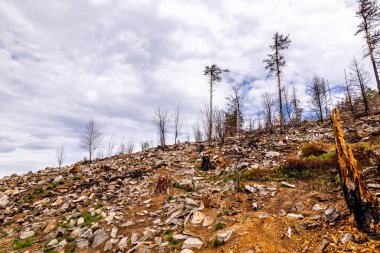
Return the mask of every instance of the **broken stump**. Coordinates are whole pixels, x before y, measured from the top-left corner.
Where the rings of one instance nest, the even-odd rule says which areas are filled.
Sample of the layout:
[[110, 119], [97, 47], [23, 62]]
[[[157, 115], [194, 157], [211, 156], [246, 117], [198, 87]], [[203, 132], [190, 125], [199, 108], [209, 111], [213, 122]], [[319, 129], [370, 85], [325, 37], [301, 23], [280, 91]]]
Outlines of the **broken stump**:
[[379, 208], [377, 199], [372, 194], [368, 192], [362, 173], [359, 169], [355, 158], [354, 158], [352, 150], [350, 146], [346, 146], [344, 138], [338, 109], [335, 108], [332, 115], [333, 127], [338, 158], [339, 173], [346, 203], [351, 213], [353, 213], [358, 228], [363, 231], [378, 238], [377, 232], [373, 228], [373, 223], [378, 223], [380, 220]]

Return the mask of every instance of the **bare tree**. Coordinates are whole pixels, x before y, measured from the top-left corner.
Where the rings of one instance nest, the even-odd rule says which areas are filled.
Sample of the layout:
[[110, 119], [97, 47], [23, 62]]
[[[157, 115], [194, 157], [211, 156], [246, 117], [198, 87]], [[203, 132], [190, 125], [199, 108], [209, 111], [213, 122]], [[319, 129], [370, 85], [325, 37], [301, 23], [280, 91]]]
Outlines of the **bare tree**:
[[265, 92], [261, 94], [261, 105], [263, 110], [265, 121], [266, 126], [268, 127], [271, 133], [273, 133], [274, 116], [275, 108], [275, 102], [274, 97], [271, 93], [267, 92]]
[[177, 140], [180, 135], [181, 127], [182, 129], [183, 122], [181, 118], [180, 111], [179, 107], [177, 107], [175, 111], [174, 120], [174, 142], [175, 146], [177, 144]]
[[303, 110], [300, 105], [300, 102], [297, 95], [297, 91], [294, 85], [293, 84], [292, 95], [291, 102], [294, 112], [295, 116], [294, 118], [294, 122], [297, 124], [299, 124], [301, 120]]
[[284, 118], [282, 106], [281, 82], [282, 69], [286, 64], [286, 62], [282, 51], [289, 48], [291, 41], [288, 34], [285, 36], [276, 32], [273, 37], [273, 44], [269, 46], [273, 52], [271, 54], [267, 54], [268, 58], [263, 61], [266, 63], [266, 69], [268, 69], [270, 73], [275, 73], [277, 77], [278, 85], [279, 102], [280, 118], [280, 130], [283, 134], [283, 128]]
[[352, 99], [351, 83], [349, 83], [346, 72], [346, 70], [344, 70], [345, 80], [345, 88], [348, 102], [350, 111], [353, 117], [355, 113], [355, 111], [353, 104]]
[[362, 22], [358, 25], [358, 29], [355, 34], [356, 35], [363, 33], [367, 44], [368, 49], [364, 53], [364, 57], [370, 56], [374, 72], [379, 94], [380, 92], [380, 81], [377, 67], [377, 63], [375, 57], [375, 52], [378, 48], [380, 40], [380, 34], [378, 28], [380, 20], [380, 9], [378, 4], [376, 0], [358, 0], [357, 2], [359, 6], [356, 12], [356, 16], [360, 18]]
[[208, 116], [209, 118], [208, 123], [209, 123], [208, 127], [207, 140], [210, 142], [212, 140], [213, 120], [213, 102], [212, 102], [214, 87], [217, 83], [222, 81], [222, 77], [221, 76], [223, 72], [227, 72], [230, 70], [225, 69], [221, 69], [216, 65], [214, 64], [210, 66], [206, 66], [204, 70], [204, 75], [208, 76], [209, 78], [209, 98], [210, 96], [209, 103], [209, 112]]
[[144, 151], [149, 149], [152, 145], [153, 144], [149, 141], [145, 141], [141, 142], [141, 150]]
[[282, 92], [284, 100], [283, 107], [285, 108], [285, 112], [286, 118], [284, 115], [284, 122], [286, 123], [290, 123], [292, 119], [293, 110], [292, 105], [290, 98], [290, 96], [288, 91], [289, 90], [284, 87], [282, 88]]
[[194, 123], [192, 128], [193, 132], [194, 140], [196, 142], [202, 142], [203, 136], [202, 137], [202, 132], [200, 126], [201, 125], [197, 122], [195, 123]]
[[65, 159], [65, 147], [66, 146], [63, 145], [59, 146], [56, 150], [56, 157], [58, 165], [58, 168], [62, 168], [61, 167]]
[[241, 128], [243, 123], [241, 109], [243, 101], [243, 97], [240, 94], [241, 85], [235, 85], [231, 88], [233, 89], [233, 94], [226, 98], [229, 102], [229, 106], [233, 108], [233, 111], [235, 114], [236, 123], [235, 128], [236, 133], [238, 136], [240, 132], [240, 128]]
[[114, 134], [112, 134], [112, 137], [111, 135], [108, 142], [107, 151], [107, 157], [111, 157], [113, 154], [114, 149], [115, 145]]
[[170, 121], [169, 116], [166, 108], [162, 108], [159, 106], [158, 106], [153, 117], [152, 122], [159, 136], [160, 147], [161, 146], [164, 150], [166, 143], [166, 136], [168, 129], [169, 119]]
[[215, 129], [215, 134], [217, 139], [223, 143], [224, 143], [225, 138], [226, 134], [225, 123], [225, 112], [222, 110], [216, 109], [214, 113], [214, 119], [215, 125], [214, 123]]
[[133, 139], [129, 139], [126, 144], [126, 153], [129, 154], [133, 153], [135, 145], [135, 143]]
[[361, 63], [357, 61], [355, 57], [354, 57], [352, 61], [351, 60], [350, 68], [352, 72], [350, 74], [350, 80], [352, 84], [359, 88], [365, 111], [366, 114], [369, 114], [370, 112], [369, 104], [367, 96], [367, 91], [368, 85], [371, 79], [369, 74]]
[[86, 132], [82, 135], [80, 143], [80, 146], [83, 150], [88, 152], [89, 157], [89, 161], [91, 162], [95, 151], [98, 149], [101, 139], [102, 134], [101, 133], [99, 127], [95, 121], [91, 120], [87, 123], [86, 128]]
[[[212, 131], [210, 132], [210, 127], [214, 128], [214, 123], [211, 116], [211, 119], [210, 116], [210, 108], [208, 104], [206, 103], [204, 103], [203, 108], [200, 109], [200, 120], [201, 126], [203, 130], [204, 135], [207, 139], [208, 141], [208, 135], [211, 133], [212, 135]], [[211, 137], [212, 138], [214, 136], [211, 136]]]
[[319, 76], [315, 74], [314, 75], [310, 84], [307, 89], [308, 92], [311, 98], [309, 102], [312, 110], [313, 111], [317, 114], [318, 119], [319, 119], [322, 123], [324, 119], [324, 115], [325, 95], [326, 90], [325, 87], [325, 83], [323, 79]]

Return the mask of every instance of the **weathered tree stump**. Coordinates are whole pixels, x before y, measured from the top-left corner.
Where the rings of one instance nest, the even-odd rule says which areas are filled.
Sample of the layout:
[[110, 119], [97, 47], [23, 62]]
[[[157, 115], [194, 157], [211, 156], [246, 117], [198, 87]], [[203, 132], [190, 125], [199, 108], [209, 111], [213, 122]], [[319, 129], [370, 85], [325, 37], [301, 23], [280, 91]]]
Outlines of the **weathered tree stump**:
[[214, 169], [214, 167], [211, 162], [210, 159], [210, 157], [208, 156], [202, 156], [201, 169], [201, 170], [206, 171], [208, 171]]
[[380, 220], [379, 207], [377, 199], [372, 194], [367, 191], [366, 185], [362, 173], [357, 166], [357, 162], [353, 155], [351, 147], [346, 145], [344, 139], [338, 109], [335, 108], [332, 115], [333, 127], [338, 158], [339, 173], [346, 203], [351, 213], [353, 213], [358, 229], [363, 231], [378, 238], [378, 234], [374, 229], [374, 223], [378, 223]]
[[169, 176], [160, 176], [158, 179], [155, 189], [155, 193], [165, 193], [169, 195], [172, 187], [171, 182], [171, 180]]

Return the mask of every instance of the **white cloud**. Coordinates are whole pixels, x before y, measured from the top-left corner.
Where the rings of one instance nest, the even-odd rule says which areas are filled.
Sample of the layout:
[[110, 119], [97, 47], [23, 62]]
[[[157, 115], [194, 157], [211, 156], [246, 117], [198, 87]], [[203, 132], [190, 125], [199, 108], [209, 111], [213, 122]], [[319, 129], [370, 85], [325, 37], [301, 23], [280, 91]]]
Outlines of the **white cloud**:
[[[190, 132], [189, 128], [198, 117], [199, 109], [208, 98], [207, 81], [202, 72], [204, 66], [214, 63], [231, 70], [230, 77], [239, 82], [246, 81], [245, 107], [248, 115], [259, 107], [261, 91], [275, 90], [276, 80], [268, 78], [262, 62], [269, 50], [272, 34], [277, 31], [290, 35], [292, 43], [286, 54], [288, 64], [284, 72], [284, 85], [295, 84], [305, 102], [305, 85], [315, 72], [330, 80], [331, 85], [337, 85], [343, 82], [343, 72], [353, 55], [361, 56], [364, 41], [354, 34], [358, 21], [355, 17], [355, 0], [334, 1], [328, 0], [290, 0], [188, 1], [161, 0], [127, 1], [82, 0], [78, 1], [9, 0], [0, 2], [0, 67], [2, 71], [0, 78], [0, 176], [55, 165], [55, 148], [62, 143], [69, 147], [68, 162], [78, 161], [85, 155], [78, 150], [78, 139], [87, 121], [92, 118], [99, 122], [106, 139], [114, 133], [118, 137], [133, 137], [137, 143], [143, 140], [157, 141], [150, 121], [155, 107], [160, 104], [173, 111], [178, 104], [185, 116], [185, 131]], [[224, 81], [217, 88], [215, 94], [216, 105], [223, 106], [231, 85]]]

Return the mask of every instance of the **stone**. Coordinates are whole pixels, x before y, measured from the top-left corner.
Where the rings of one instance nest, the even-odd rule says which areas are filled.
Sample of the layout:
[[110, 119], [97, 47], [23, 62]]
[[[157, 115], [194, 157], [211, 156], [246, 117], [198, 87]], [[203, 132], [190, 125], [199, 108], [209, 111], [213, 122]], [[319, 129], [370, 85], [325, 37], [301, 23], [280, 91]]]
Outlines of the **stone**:
[[266, 153], [265, 156], [266, 157], [267, 157], [271, 158], [280, 156], [280, 153], [275, 151], [270, 151]]
[[341, 243], [343, 244], [347, 244], [346, 243], [353, 240], [353, 235], [349, 233], [346, 233], [346, 235], [345, 233], [341, 239]]
[[62, 249], [66, 247], [65, 246], [69, 243], [65, 240], [67, 239], [63, 239], [60, 243], [59, 241], [58, 247]]
[[321, 211], [324, 209], [319, 205], [321, 204], [315, 204], [312, 209], [314, 211]]
[[205, 215], [199, 211], [195, 211], [193, 214], [193, 216], [191, 222], [193, 224], [201, 224], [203, 221], [205, 217]]
[[203, 242], [199, 239], [197, 238], [191, 237], [187, 239], [183, 242], [182, 247], [182, 249], [201, 249], [203, 245]]
[[173, 239], [178, 240], [185, 240], [189, 238], [190, 236], [182, 234], [175, 234], [174, 236], [173, 234]]
[[119, 226], [122, 227], [127, 227], [131, 226], [135, 224], [135, 222], [134, 222], [130, 220], [126, 222]]
[[81, 217], [77, 220], [77, 225], [80, 226], [82, 224], [84, 224], [84, 219], [85, 218]]
[[93, 248], [95, 248], [109, 239], [109, 236], [105, 233], [103, 229], [99, 229], [93, 233], [91, 240], [92, 241], [91, 246]]
[[81, 230], [82, 229], [78, 227], [76, 228], [70, 233], [70, 237], [71, 237], [75, 238], [79, 236]]
[[186, 205], [194, 206], [198, 206], [197, 202], [194, 200], [190, 198], [186, 198], [185, 201]]
[[203, 227], [207, 227], [213, 224], [214, 222], [214, 221], [211, 217], [207, 216], [206, 216], [203, 221], [202, 225]]
[[295, 203], [292, 209], [293, 211], [297, 211], [299, 212], [305, 209], [305, 207], [303, 203], [299, 202]]
[[255, 193], [256, 192], [256, 188], [246, 184], [245, 187], [245, 188], [248, 192]]
[[292, 184], [290, 184], [284, 181], [282, 181], [281, 183], [281, 187], [282, 186], [290, 188], [296, 188], [296, 186]]
[[260, 213], [258, 216], [258, 218], [263, 219], [267, 218], [268, 217], [268, 213], [264, 212]]
[[118, 248], [122, 250], [127, 248], [128, 242], [128, 237], [122, 237], [118, 244]]
[[235, 230], [234, 229], [230, 229], [232, 230], [229, 230], [217, 233], [216, 237], [221, 241], [224, 243], [225, 243], [230, 239], [233, 234]]
[[45, 228], [43, 232], [46, 234], [49, 233], [57, 228], [57, 224], [58, 225], [55, 219], [53, 219], [49, 221]]
[[134, 245], [138, 243], [138, 234], [134, 232], [133, 234], [132, 232], [131, 239], [131, 244]]
[[324, 251], [327, 247], [329, 245], [330, 241], [326, 239], [323, 239], [321, 243], [315, 248], [314, 253], [320, 253], [324, 252]]
[[285, 216], [287, 217], [295, 219], [304, 219], [304, 216], [300, 214], [289, 213]]
[[58, 244], [58, 240], [56, 239], [54, 239], [50, 241], [47, 245], [47, 247], [56, 247]]
[[111, 231], [110, 237], [111, 236], [112, 238], [116, 238], [118, 230], [118, 228], [114, 227], [113, 227]]
[[189, 249], [184, 249], [179, 252], [181, 253], [193, 253], [195, 252]]
[[0, 208], [6, 208], [9, 203], [9, 199], [7, 195], [5, 193], [1, 192], [0, 193]]
[[338, 212], [335, 206], [329, 206], [325, 211], [325, 213], [326, 219], [329, 224], [332, 224], [341, 217], [341, 215], [339, 211]]
[[111, 242], [109, 241], [108, 240], [105, 244], [104, 248], [104, 252], [106, 252], [111, 251], [113, 247]]
[[92, 229], [84, 228], [80, 230], [79, 235], [80, 238], [90, 239], [91, 238], [93, 233], [92, 234]]
[[79, 238], [76, 240], [77, 248], [80, 249], [84, 249], [88, 247], [89, 247], [89, 241], [85, 239], [81, 238]]
[[282, 217], [286, 215], [287, 214], [285, 210], [281, 209], [278, 214], [279, 217]]
[[24, 239], [31, 237], [35, 235], [35, 232], [30, 230], [28, 231], [22, 231], [20, 234], [19, 239], [23, 240]]

